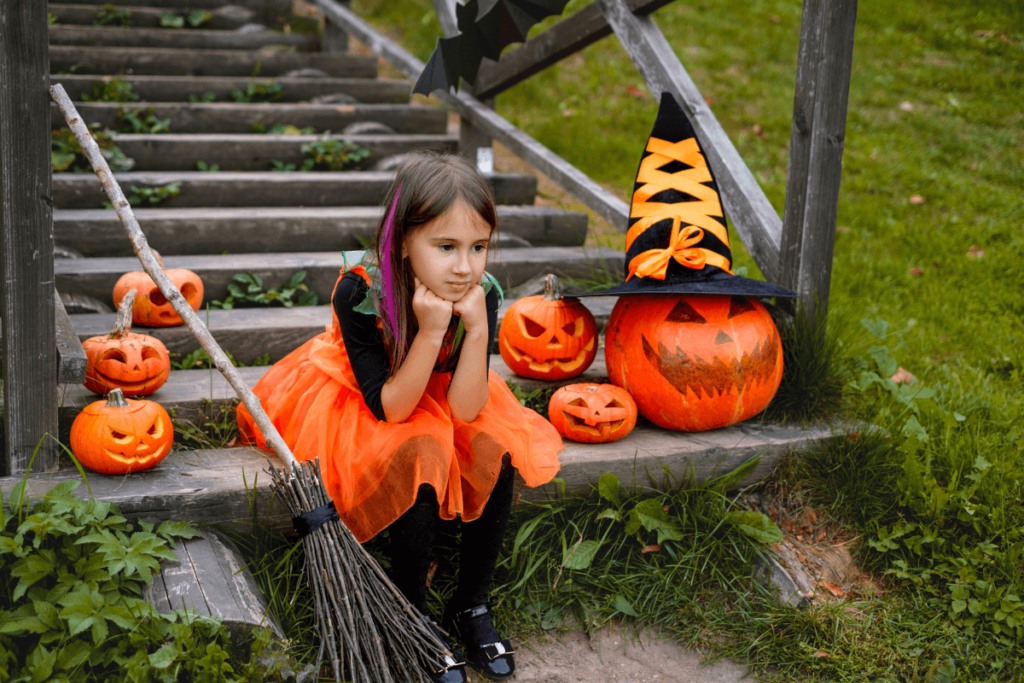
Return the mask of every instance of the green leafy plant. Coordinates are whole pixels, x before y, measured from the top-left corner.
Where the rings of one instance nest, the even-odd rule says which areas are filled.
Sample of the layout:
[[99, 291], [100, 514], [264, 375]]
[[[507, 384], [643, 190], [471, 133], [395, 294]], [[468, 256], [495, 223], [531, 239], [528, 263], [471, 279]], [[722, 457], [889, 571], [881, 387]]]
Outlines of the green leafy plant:
[[48, 12], [48, 25], [58, 25], [59, 21], [57, 15], [52, 12]]
[[215, 402], [211, 399], [203, 398], [197, 410], [197, 421], [177, 417], [176, 411], [171, 414], [172, 421], [175, 431], [175, 443], [180, 447], [209, 450], [231, 447], [237, 441], [238, 431], [236, 416], [237, 399]]
[[303, 145], [300, 150], [308, 157], [303, 163], [300, 170], [319, 170], [340, 171], [357, 164], [370, 157], [370, 152], [348, 141], [336, 138], [324, 137]]
[[264, 82], [257, 82], [251, 79], [243, 90], [236, 89], [231, 91], [231, 98], [237, 103], [259, 103], [272, 102], [280, 99], [283, 95], [283, 89], [281, 85], [275, 81], [271, 80]]
[[279, 135], [312, 135], [317, 133], [316, 129], [310, 126], [302, 127], [301, 128], [290, 124], [276, 124], [267, 129], [261, 122], [254, 122], [250, 128], [250, 134], [256, 134]]
[[115, 25], [123, 27], [127, 27], [131, 26], [132, 20], [132, 12], [128, 10], [118, 10], [113, 3], [105, 3], [103, 8], [97, 11], [93, 23], [94, 26], [106, 26]]
[[220, 170], [220, 166], [216, 164], [209, 164], [202, 160], [198, 160], [196, 163], [197, 170], [201, 172], [217, 172]]
[[183, 16], [171, 12], [167, 12], [159, 15], [159, 23], [162, 28], [179, 29], [184, 28], [185, 20]]
[[252, 273], [240, 273], [233, 276], [233, 282], [228, 285], [229, 296], [223, 301], [215, 300], [211, 302], [211, 308], [215, 308], [228, 310], [240, 307], [265, 306], [280, 304], [285, 307], [302, 306], [314, 306], [318, 304], [318, 295], [301, 282], [306, 278], [306, 271], [297, 272], [279, 290], [271, 289], [264, 291], [262, 279]]
[[189, 103], [196, 104], [211, 103], [215, 101], [215, 93], [211, 92], [206, 92], [201, 95], [189, 94]]
[[296, 164], [290, 164], [282, 162], [278, 160], [271, 160], [271, 169], [275, 171], [284, 172], [291, 172], [295, 171], [297, 167]]
[[124, 107], [119, 108], [117, 113], [118, 127], [118, 132], [133, 134], [160, 134], [170, 132], [170, 119], [158, 119], [155, 114], [155, 107], [151, 106], [147, 108], [132, 109]]
[[199, 28], [212, 19], [212, 13], [201, 10], [191, 10], [186, 16], [186, 20], [189, 25], [194, 28]]
[[[78, 140], [70, 129], [65, 128], [51, 132], [51, 161], [53, 172], [60, 172], [70, 170], [74, 172], [92, 172], [91, 167]], [[122, 172], [131, 170], [135, 164], [134, 160], [125, 156], [123, 152], [114, 144], [113, 137], [109, 131], [99, 131], [99, 124], [92, 124], [89, 128], [93, 137], [112, 170], [116, 172]]]
[[[180, 193], [181, 181], [176, 181], [161, 187], [142, 187], [132, 186], [131, 190], [131, 194], [127, 196], [128, 203], [134, 206], [145, 205], [156, 206], [177, 196]], [[112, 209], [113, 205], [106, 201], [103, 206], [108, 209]]]
[[93, 84], [92, 95], [82, 93], [81, 98], [83, 102], [105, 102], [122, 103], [135, 102], [139, 100], [139, 96], [133, 92], [133, 86], [120, 75], [112, 78], [96, 80]]

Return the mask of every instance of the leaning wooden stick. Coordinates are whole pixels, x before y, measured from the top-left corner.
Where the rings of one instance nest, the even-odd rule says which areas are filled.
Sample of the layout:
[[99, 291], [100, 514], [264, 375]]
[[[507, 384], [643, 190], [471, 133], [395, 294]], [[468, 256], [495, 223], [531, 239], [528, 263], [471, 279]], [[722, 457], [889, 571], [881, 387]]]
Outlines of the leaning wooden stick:
[[259, 402], [196, 313], [167, 276], [147, 242], [135, 216], [99, 148], [62, 86], [57, 84], [49, 90], [91, 164], [124, 227], [143, 267], [246, 406], [267, 442], [285, 464], [284, 472], [271, 466], [272, 488], [285, 502], [302, 537], [306, 554], [307, 572], [316, 605], [317, 629], [322, 651], [327, 650], [336, 680], [349, 680], [364, 683], [426, 683], [426, 671], [440, 673], [460, 664], [429, 624], [386, 577], [378, 565], [342, 522], [322, 484], [319, 461], [299, 463], [268, 417]]

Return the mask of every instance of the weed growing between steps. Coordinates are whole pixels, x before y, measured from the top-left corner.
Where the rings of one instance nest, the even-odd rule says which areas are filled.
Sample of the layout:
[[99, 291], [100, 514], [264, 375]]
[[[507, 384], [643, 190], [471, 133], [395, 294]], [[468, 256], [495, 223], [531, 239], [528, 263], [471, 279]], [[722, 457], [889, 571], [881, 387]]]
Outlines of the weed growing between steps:
[[82, 482], [68, 481], [57, 485], [39, 500], [30, 500], [21, 481], [9, 490], [10, 514], [4, 513], [0, 491], [0, 678], [13, 681], [276, 681], [295, 680], [292, 665], [267, 629], [257, 629], [251, 642], [233, 643], [228, 630], [218, 620], [184, 611], [161, 615], [142, 596], [162, 561], [175, 561], [172, 549], [177, 541], [199, 535], [187, 522], [165, 522], [158, 527], [144, 521], [128, 522], [111, 503], [79, 499], [72, 493]]
[[[157, 206], [175, 197], [180, 194], [181, 182], [177, 181], [161, 187], [142, 187], [132, 186], [131, 193], [126, 198], [130, 205], [135, 206]], [[103, 204], [105, 209], [113, 209], [113, 205], [109, 202], [105, 201]]]
[[177, 29], [182, 29], [186, 27], [195, 28], [200, 28], [212, 19], [212, 13], [201, 10], [193, 10], [183, 14], [168, 12], [161, 14], [159, 18], [159, 23], [162, 28]]
[[279, 99], [283, 96], [283, 90], [281, 85], [273, 80], [265, 82], [257, 82], [251, 79], [247, 84], [244, 90], [233, 89], [230, 94], [233, 101], [240, 104], [273, 102]]
[[101, 9], [96, 12], [93, 22], [93, 26], [101, 27], [106, 26], [129, 27], [132, 25], [132, 19], [133, 13], [129, 10], [120, 10], [112, 3], [105, 3]]
[[[77, 173], [91, 173], [92, 169], [74, 133], [68, 128], [54, 130], [51, 135], [51, 162], [53, 172], [71, 171]], [[109, 131], [99, 131], [99, 124], [91, 124], [89, 129], [101, 152], [114, 172], [124, 172], [129, 171], [135, 166], [135, 161], [124, 154], [114, 143], [112, 135]]]
[[119, 108], [117, 114], [117, 127], [119, 133], [138, 134], [161, 134], [170, 132], [170, 119], [158, 119], [155, 114], [155, 107], [131, 109], [124, 107]]
[[[278, 160], [271, 160], [271, 170], [286, 172], [298, 171], [302, 172], [317, 171], [341, 171], [350, 170], [371, 156], [369, 150], [360, 147], [349, 141], [328, 137], [328, 130], [323, 137], [301, 146], [301, 152], [307, 157], [300, 165], [284, 163]], [[288, 131], [282, 134], [296, 134]]]
[[298, 271], [278, 290], [273, 288], [265, 291], [262, 279], [251, 272], [235, 274], [232, 278], [234, 282], [228, 284], [229, 295], [224, 301], [214, 300], [210, 302], [210, 308], [227, 310], [238, 308], [265, 306], [279, 304], [288, 308], [295, 306], [318, 306], [318, 295], [301, 282], [306, 278], [306, 271]]
[[85, 102], [100, 102], [123, 103], [136, 102], [140, 99], [138, 95], [134, 93], [131, 83], [120, 76], [107, 79], [101, 79], [94, 81], [91, 95], [83, 93], [80, 98]]
[[249, 134], [284, 135], [315, 135], [317, 132], [315, 128], [311, 126], [300, 127], [289, 124], [276, 124], [267, 129], [262, 123], [257, 121], [250, 126]]
[[176, 448], [192, 450], [205, 450], [229, 448], [237, 445], [238, 429], [236, 417], [237, 399], [215, 402], [211, 399], [203, 398], [200, 402], [197, 421], [179, 418], [175, 409], [171, 408], [169, 412], [174, 430], [174, 443]]

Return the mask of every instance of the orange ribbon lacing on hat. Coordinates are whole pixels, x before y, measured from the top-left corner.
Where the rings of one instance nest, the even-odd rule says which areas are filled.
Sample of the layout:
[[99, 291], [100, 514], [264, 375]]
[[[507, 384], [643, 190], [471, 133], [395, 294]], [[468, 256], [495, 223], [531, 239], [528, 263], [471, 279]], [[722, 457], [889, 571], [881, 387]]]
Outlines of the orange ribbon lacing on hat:
[[[628, 280], [634, 275], [665, 280], [668, 266], [673, 259], [687, 268], [701, 269], [708, 265], [716, 266], [731, 274], [729, 259], [714, 251], [697, 246], [702, 240], [706, 229], [728, 247], [729, 243], [725, 226], [713, 217], [724, 216], [718, 194], [714, 189], [702, 184], [714, 180], [695, 138], [673, 143], [651, 137], [646, 150], [651, 153], [641, 161], [637, 182], [644, 184], [634, 192], [630, 217], [640, 218], [627, 232], [627, 250], [636, 238], [653, 225], [665, 219], [672, 219], [673, 225], [668, 247], [661, 249], [651, 249], [639, 254], [630, 261]], [[697, 201], [671, 203], [649, 202], [649, 198], [670, 188], [694, 197]], [[691, 167], [674, 173], [664, 172], [658, 169], [673, 161], [679, 161]]]

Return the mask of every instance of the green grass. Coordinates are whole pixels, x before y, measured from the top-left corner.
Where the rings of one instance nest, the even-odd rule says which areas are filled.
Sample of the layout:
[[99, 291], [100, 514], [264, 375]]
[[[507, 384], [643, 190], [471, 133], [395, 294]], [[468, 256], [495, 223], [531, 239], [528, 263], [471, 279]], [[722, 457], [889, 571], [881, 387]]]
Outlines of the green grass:
[[[600, 514], [610, 506], [621, 512], [656, 494], [642, 491], [614, 507], [604, 498], [555, 502], [517, 512], [507, 540], [494, 597], [500, 621], [514, 634], [580, 624], [589, 630], [614, 616], [665, 626], [685, 642], [749, 663], [761, 681], [1024, 681], [1024, 576], [1024, 403], [1021, 396], [1024, 362], [1024, 305], [1019, 295], [1024, 277], [1024, 114], [1019, 103], [1024, 81], [1024, 3], [860, 0], [829, 309], [843, 313], [830, 324], [830, 373], [843, 379], [844, 431], [820, 450], [793, 456], [763, 485], [800, 505], [813, 505], [856, 540], [856, 556], [883, 590], [799, 612], [777, 607], [750, 581], [758, 542], [721, 523], [726, 512], [706, 488], [682, 485], [658, 497], [685, 539], [664, 542], [659, 553], [639, 554], [644, 540], [625, 533], [625, 523]], [[655, 18], [780, 215], [783, 209], [801, 7], [798, 0], [725, 1], [669, 4]], [[497, 111], [624, 199], [628, 195], [657, 104], [613, 36], [497, 97]], [[428, 0], [355, 0], [354, 9], [426, 60], [440, 31]], [[790, 331], [787, 361], [802, 368], [777, 408], [800, 420], [800, 386], [813, 386], [823, 368], [813, 365], [813, 337], [799, 325]], [[588, 568], [570, 569], [569, 548], [590, 541], [601, 544]], [[451, 569], [442, 563], [433, 591], [438, 602], [450, 591]], [[757, 267], [734, 234], [735, 264], [756, 275]], [[888, 378], [901, 366], [917, 377], [913, 384], [897, 384]], [[622, 235], [602, 233], [589, 241], [623, 247]]]

